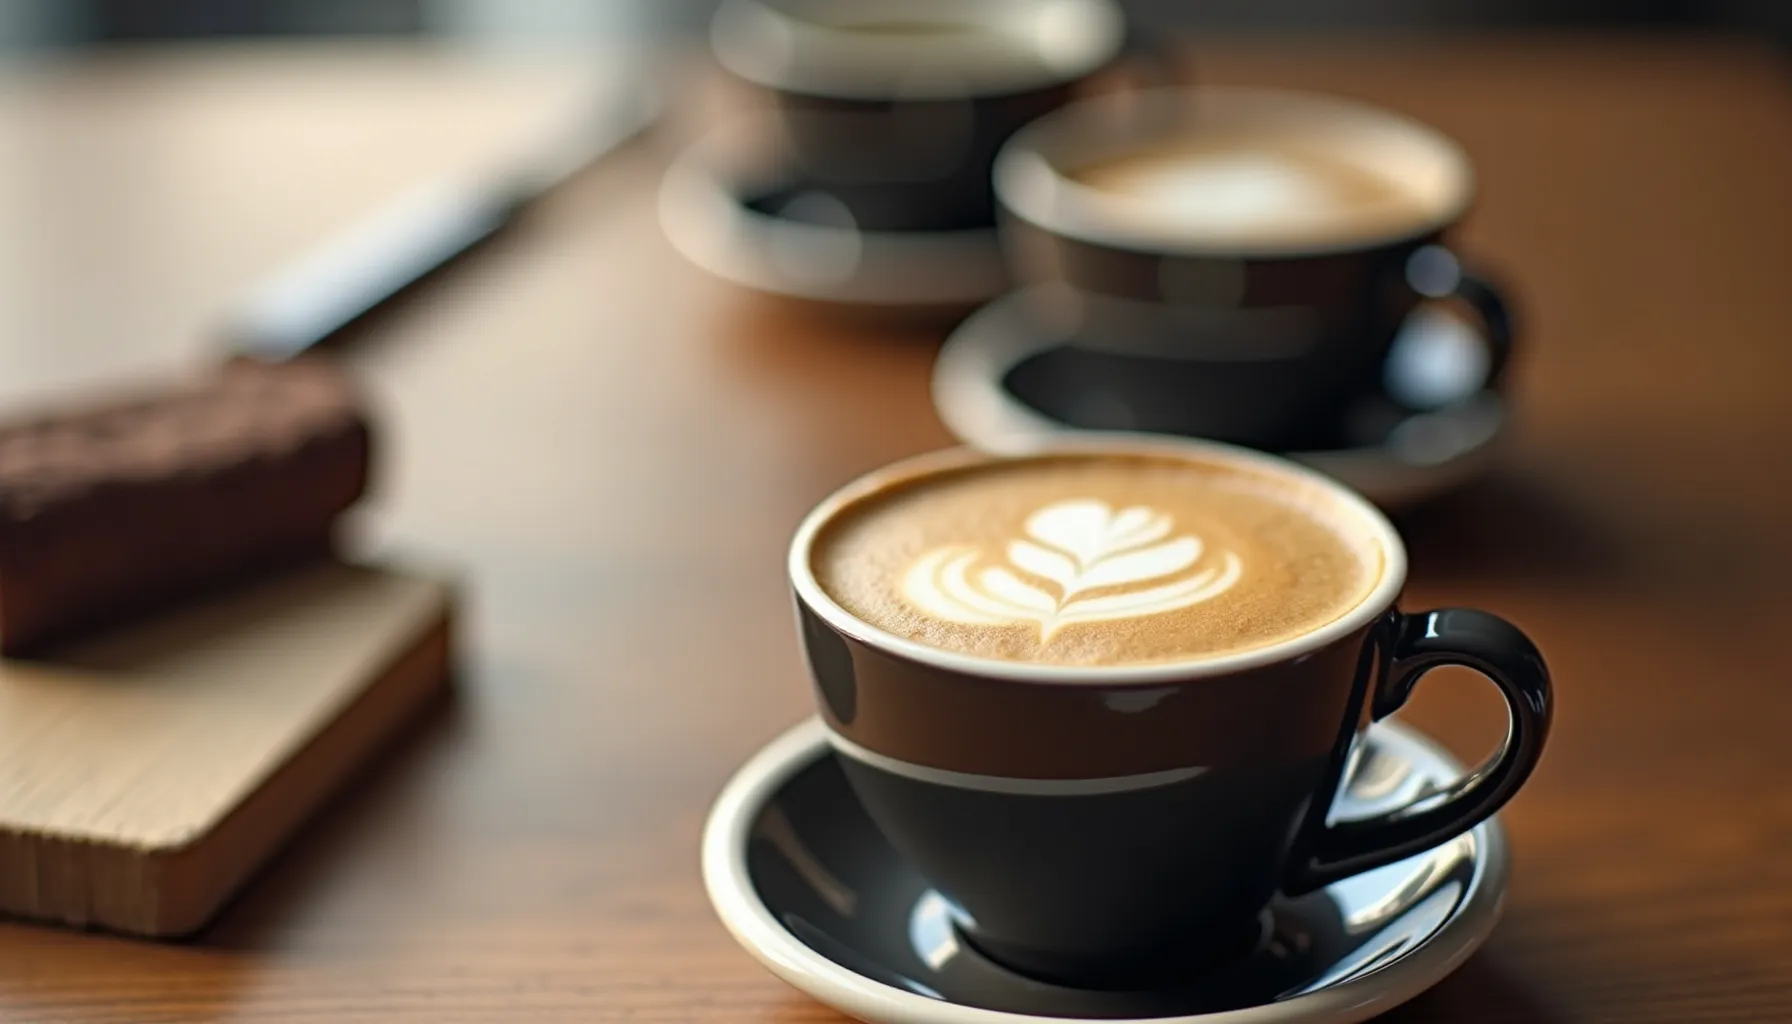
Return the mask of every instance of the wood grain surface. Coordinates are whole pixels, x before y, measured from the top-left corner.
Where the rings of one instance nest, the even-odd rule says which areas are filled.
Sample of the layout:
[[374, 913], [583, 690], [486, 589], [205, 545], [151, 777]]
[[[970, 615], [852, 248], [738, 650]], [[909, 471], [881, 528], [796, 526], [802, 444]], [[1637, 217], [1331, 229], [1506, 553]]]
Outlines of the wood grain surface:
[[[659, 167], [701, 117], [691, 116], [583, 180], [502, 245], [445, 279], [352, 353], [384, 409], [387, 461], [364, 535], [370, 550], [416, 550], [460, 564], [469, 587], [464, 698], [370, 774], [191, 945], [167, 946], [18, 925], [0, 926], [0, 1017], [9, 1021], [832, 1021], [838, 1016], [769, 977], [715, 923], [698, 882], [696, 844], [706, 805], [738, 762], [805, 712], [807, 697], [780, 568], [786, 537], [811, 503], [855, 473], [949, 441], [926, 401], [935, 331], [863, 324], [752, 298], [686, 267], [659, 236], [650, 199]], [[1478, 166], [1483, 200], [1459, 238], [1522, 297], [1526, 337], [1513, 371], [1516, 434], [1491, 478], [1406, 520], [1414, 560], [1408, 605], [1479, 604], [1530, 629], [1557, 671], [1561, 716], [1541, 769], [1505, 815], [1517, 857], [1505, 922], [1471, 963], [1390, 1021], [1792, 1021], [1792, 661], [1786, 638], [1792, 615], [1792, 303], [1792, 79], [1771, 53], [1722, 41], [1509, 38], [1483, 42], [1201, 47], [1194, 68], [1203, 79], [1328, 89], [1406, 110], [1460, 138]], [[568, 67], [536, 61], [517, 72], [433, 54], [330, 50], [138, 55], [9, 72], [0, 83], [0, 401], [122, 373], [171, 372], [207, 355], [216, 311], [290, 250], [429, 172], [502, 153], [518, 123], [565, 93]], [[1438, 677], [1406, 717], [1473, 757], [1495, 740], [1498, 702], [1470, 677]]]
[[449, 588], [440, 581], [323, 561], [186, 604], [32, 659], [0, 660], [0, 913], [150, 936], [185, 936], [207, 922], [225, 900], [376, 752], [444, 695], [450, 678]]

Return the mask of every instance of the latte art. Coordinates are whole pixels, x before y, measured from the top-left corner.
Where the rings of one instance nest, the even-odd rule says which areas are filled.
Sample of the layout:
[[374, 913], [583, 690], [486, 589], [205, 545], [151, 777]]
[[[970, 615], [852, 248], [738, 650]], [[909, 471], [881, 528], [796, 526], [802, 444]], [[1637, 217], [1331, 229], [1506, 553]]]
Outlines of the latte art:
[[1060, 629], [1075, 623], [1121, 620], [1175, 611], [1218, 596], [1238, 582], [1244, 568], [1237, 554], [1227, 551], [1208, 559], [1204, 541], [1193, 535], [1172, 536], [1172, 516], [1141, 504], [1116, 511], [1097, 498], [1082, 498], [1054, 502], [1035, 511], [1025, 521], [1026, 536], [1006, 544], [1006, 564], [991, 564], [977, 545], [944, 545], [922, 555], [903, 577], [903, 595], [920, 610], [941, 619], [971, 625], [1037, 625], [1041, 642], [1050, 642]]
[[1220, 457], [1058, 453], [1025, 458], [983, 460], [870, 486], [822, 512], [794, 550], [819, 589], [847, 615], [878, 630], [937, 649], [989, 659], [1081, 666], [1196, 660], [1260, 648], [1304, 634], [1346, 614], [1371, 592], [1384, 566], [1375, 528], [1312, 482]]
[[991, 460], [877, 485], [832, 510], [796, 548], [822, 592], [855, 619], [907, 640], [980, 658], [1065, 665], [1118, 665], [1208, 658], [1275, 644], [1320, 627], [1361, 604], [1382, 572], [1382, 549], [1372, 526], [1310, 482], [1228, 460], [1134, 454], [1058, 455]]

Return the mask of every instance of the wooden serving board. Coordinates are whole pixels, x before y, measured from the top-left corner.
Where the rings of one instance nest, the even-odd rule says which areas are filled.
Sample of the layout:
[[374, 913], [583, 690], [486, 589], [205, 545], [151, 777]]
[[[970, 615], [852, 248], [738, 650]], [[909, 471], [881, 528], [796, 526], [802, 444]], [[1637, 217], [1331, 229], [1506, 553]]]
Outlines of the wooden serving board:
[[0, 660], [0, 913], [156, 937], [183, 936], [201, 927], [295, 829], [377, 749], [446, 688], [449, 677], [450, 591], [443, 583], [378, 569], [323, 563], [237, 590], [31, 660]]

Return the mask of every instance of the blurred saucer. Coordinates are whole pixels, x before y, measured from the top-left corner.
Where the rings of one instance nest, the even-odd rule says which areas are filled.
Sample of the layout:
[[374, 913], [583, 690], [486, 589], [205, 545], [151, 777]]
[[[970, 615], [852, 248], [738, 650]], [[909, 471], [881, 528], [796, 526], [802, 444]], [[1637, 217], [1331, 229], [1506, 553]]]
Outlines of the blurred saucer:
[[[1364, 396], [1338, 425], [1334, 442], [1314, 449], [1279, 453], [1331, 475], [1388, 510], [1404, 509], [1464, 484], [1485, 470], [1508, 421], [1506, 402], [1496, 391], [1484, 387], [1487, 354], [1472, 328], [1447, 314], [1425, 309], [1409, 320], [1390, 355], [1382, 391]], [[960, 442], [997, 454], [1019, 454], [1051, 443], [1054, 439], [1091, 430], [1103, 432], [1183, 433], [1145, 422], [1137, 402], [1102, 386], [1081, 365], [1113, 356], [1078, 343], [1046, 313], [1049, 293], [1017, 290], [972, 313], [949, 337], [935, 363], [932, 391], [939, 417]], [[1034, 369], [1053, 359], [1065, 360], [1064, 373], [1028, 375], [1027, 398], [1017, 392], [1016, 368]], [[1052, 390], [1030, 382], [1031, 377], [1065, 379], [1073, 383]]]
[[[1385, 1012], [1434, 985], [1463, 963], [1488, 936], [1500, 915], [1510, 866], [1503, 831], [1496, 817], [1431, 851], [1348, 878], [1302, 898], [1278, 898], [1268, 912], [1267, 938], [1256, 951], [1220, 970], [1198, 970], [1158, 988], [1138, 991], [1091, 990], [1044, 983], [1012, 972], [958, 941], [944, 900], [880, 834], [847, 784], [818, 720], [810, 719], [768, 745], [737, 772], [712, 809], [702, 840], [702, 872], [712, 904], [735, 939], [770, 971], [826, 1005], [873, 1024], [1032, 1024], [1097, 1019], [1153, 1020], [1166, 1024], [1348, 1024]], [[1341, 819], [1367, 817], [1447, 789], [1462, 776], [1462, 766], [1417, 731], [1386, 722], [1370, 726], [1357, 746], [1335, 807]]]
[[772, 117], [745, 117], [693, 145], [668, 167], [659, 194], [660, 220], [668, 239], [686, 259], [719, 277], [762, 293], [826, 304], [874, 308], [902, 307], [965, 310], [1000, 294], [1009, 286], [1006, 266], [995, 230], [907, 231], [860, 229], [846, 204], [823, 189], [805, 184], [776, 152], [781, 129]]

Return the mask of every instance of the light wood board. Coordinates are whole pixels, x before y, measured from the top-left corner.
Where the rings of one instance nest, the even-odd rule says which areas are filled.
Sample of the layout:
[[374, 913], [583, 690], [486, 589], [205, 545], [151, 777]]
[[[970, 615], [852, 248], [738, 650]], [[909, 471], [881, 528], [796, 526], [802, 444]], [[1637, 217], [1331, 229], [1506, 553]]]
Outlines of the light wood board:
[[158, 937], [184, 936], [202, 926], [285, 839], [381, 745], [447, 686], [449, 665], [449, 590], [440, 582], [369, 568], [323, 563], [209, 599], [33, 660], [0, 661], [0, 913]]

